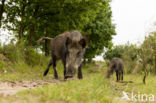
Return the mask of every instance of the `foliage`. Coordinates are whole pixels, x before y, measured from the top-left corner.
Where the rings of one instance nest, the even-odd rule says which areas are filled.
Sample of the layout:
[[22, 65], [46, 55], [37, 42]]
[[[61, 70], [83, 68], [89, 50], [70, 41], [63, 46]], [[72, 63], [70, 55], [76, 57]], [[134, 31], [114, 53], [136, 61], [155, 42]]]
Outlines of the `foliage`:
[[138, 69], [136, 68], [138, 64], [138, 58], [139, 60], [138, 56], [139, 48], [134, 44], [129, 45], [131, 44], [127, 44], [126, 46], [125, 44], [123, 55], [122, 57], [125, 65], [126, 72], [129, 73], [135, 72], [135, 69]]
[[156, 32], [152, 32], [151, 34], [150, 32], [150, 35], [146, 37], [143, 43], [142, 43], [140, 47], [136, 46], [137, 45], [129, 44], [128, 42], [128, 44], [116, 46], [111, 49], [107, 50], [107, 51], [104, 56], [105, 61], [106, 60], [110, 60], [115, 57], [117, 57], [122, 58], [125, 64], [125, 66], [127, 73], [135, 72], [139, 72], [142, 73], [142, 70], [147, 76], [146, 72], [147, 74], [148, 72], [156, 74], [156, 44], [155, 46], [156, 42]]
[[1, 0], [0, 3], [0, 28], [1, 28], [3, 17], [4, 19], [3, 15], [4, 11], [5, 3], [6, 0]]
[[24, 43], [16, 44], [11, 43], [6, 45], [5, 44], [2, 48], [1, 46], [0, 53], [0, 54], [4, 55], [8, 60], [9, 61], [13, 63], [17, 63], [19, 62], [23, 63], [22, 62], [27, 64], [30, 65], [34, 66], [35, 65], [41, 65], [45, 64], [45, 61], [49, 62], [47, 61], [48, 57], [47, 59], [44, 55], [38, 53], [38, 51], [33, 48], [29, 47], [24, 45]]
[[142, 65], [141, 67], [143, 71], [146, 71], [156, 74], [156, 32], [152, 32], [149, 36], [146, 37], [143, 43], [140, 48], [139, 54], [140, 58], [140, 61]]
[[127, 43], [128, 44], [115, 46], [111, 49], [110, 49], [105, 53], [104, 58], [105, 60], [109, 60], [109, 61], [115, 57], [122, 58], [124, 62], [125, 68], [126, 73], [129, 73], [133, 72], [133, 71], [135, 68], [137, 64], [138, 58], [139, 53], [138, 55], [139, 48], [135, 45]]
[[122, 58], [124, 50], [124, 46], [123, 45], [120, 45], [112, 47], [112, 49], [108, 49], [103, 57], [104, 57], [105, 60], [111, 60], [115, 57]]
[[94, 59], [95, 55], [99, 55], [103, 52], [104, 48], [104, 47], [109, 48], [113, 47], [112, 46], [112, 41], [111, 43], [112, 38], [112, 34], [113, 35], [117, 34], [115, 32], [115, 27], [112, 23], [112, 18], [111, 20], [112, 13], [110, 5], [109, 6], [110, 1], [105, 0], [100, 6], [99, 12], [97, 14], [96, 18], [91, 22], [84, 28], [84, 31], [87, 31], [89, 35], [89, 40], [88, 47], [86, 51], [85, 58], [89, 59], [89, 62], [93, 57]]
[[17, 46], [11, 43], [7, 45], [4, 45], [2, 51], [1, 49], [1, 54], [5, 55], [6, 59], [7, 58], [12, 62], [16, 62], [22, 60], [24, 60], [23, 56], [23, 52], [21, 52], [23, 49], [24, 48], [20, 46], [20, 48], [17, 48]]
[[40, 64], [41, 65], [46, 64], [50, 61], [47, 60], [49, 59], [47, 58], [42, 54], [40, 54], [35, 50], [33, 49], [35, 48], [28, 47], [25, 49], [25, 53], [26, 57], [25, 55], [25, 61], [30, 65], [35, 65]]
[[[6, 3], [5, 7], [5, 11], [6, 17], [3, 23], [5, 28], [10, 30], [14, 32], [13, 36], [17, 37], [17, 38], [19, 42], [21, 41], [30, 46], [37, 47], [36, 41], [41, 37], [45, 36], [54, 37], [59, 34], [66, 31], [70, 31], [76, 29], [83, 33], [84, 34], [88, 34], [90, 40], [88, 43], [88, 48], [86, 52], [85, 58], [87, 58], [91, 60], [94, 56], [99, 54], [104, 51], [103, 50], [104, 47], [111, 47], [111, 43], [112, 35], [115, 34], [115, 28], [111, 21], [112, 12], [111, 11], [110, 4], [111, 0], [57, 0], [10, 0]], [[42, 45], [41, 51], [46, 51], [48, 45]]]

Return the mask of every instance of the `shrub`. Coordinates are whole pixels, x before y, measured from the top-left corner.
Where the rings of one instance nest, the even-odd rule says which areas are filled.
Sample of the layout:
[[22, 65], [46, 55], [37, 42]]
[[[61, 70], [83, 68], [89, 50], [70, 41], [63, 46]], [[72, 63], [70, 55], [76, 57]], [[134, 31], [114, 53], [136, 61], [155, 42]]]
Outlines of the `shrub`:
[[107, 62], [107, 60], [109, 61], [115, 57], [117, 57], [123, 59], [124, 63], [125, 72], [127, 73], [131, 73], [133, 71], [137, 64], [138, 58], [138, 50], [139, 50], [137, 46], [132, 44], [127, 43], [126, 45], [122, 45], [116, 46], [109, 50], [105, 53], [104, 58]]
[[[25, 50], [25, 62], [30, 65], [39, 65], [37, 64], [41, 65], [45, 64], [45, 62], [48, 63], [47, 58], [47, 56], [46, 58], [43, 54], [39, 54], [37, 51], [36, 49], [35, 51], [35, 49], [31, 47], [27, 47]], [[47, 62], [46, 62], [46, 61], [47, 61]]]
[[48, 61], [46, 63], [48, 62], [49, 58], [45, 57], [44, 55], [39, 53], [35, 48], [24, 45], [24, 43], [19, 43], [15, 44], [11, 43], [9, 44], [2, 46], [4, 47], [0, 46], [0, 54], [4, 55], [7, 58], [13, 63], [23, 62], [27, 64], [32, 66], [37, 65], [42, 65], [46, 62], [44, 61]]
[[145, 70], [154, 74], [156, 74], [156, 32], [151, 33], [148, 37], [146, 37], [143, 43], [140, 48], [139, 54], [140, 58], [140, 63], [142, 63], [142, 66], [141, 67], [144, 72]]
[[108, 50], [103, 57], [104, 57], [105, 60], [111, 60], [115, 57], [122, 58], [124, 50], [124, 46], [122, 45], [118, 45], [120, 46], [115, 46], [111, 49]]

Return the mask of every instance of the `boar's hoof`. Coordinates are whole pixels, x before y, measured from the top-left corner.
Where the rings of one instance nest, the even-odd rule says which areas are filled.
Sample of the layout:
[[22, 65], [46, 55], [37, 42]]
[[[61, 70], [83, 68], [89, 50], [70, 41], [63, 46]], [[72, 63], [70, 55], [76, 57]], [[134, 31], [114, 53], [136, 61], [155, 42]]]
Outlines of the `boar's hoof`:
[[55, 79], [58, 79], [58, 75], [54, 75]]
[[78, 76], [78, 79], [83, 79], [83, 77], [82, 76]]

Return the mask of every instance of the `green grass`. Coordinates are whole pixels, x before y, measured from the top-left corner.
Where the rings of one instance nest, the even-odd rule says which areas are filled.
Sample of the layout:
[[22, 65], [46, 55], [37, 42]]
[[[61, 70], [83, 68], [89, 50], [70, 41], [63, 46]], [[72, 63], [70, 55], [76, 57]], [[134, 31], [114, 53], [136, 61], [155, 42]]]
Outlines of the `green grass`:
[[[55, 85], [50, 85], [42, 86], [34, 90], [26, 91], [19, 93], [20, 97], [24, 98], [28, 95], [37, 99], [32, 100], [28, 98], [27, 101], [27, 102], [36, 103], [45, 103], [45, 102], [49, 103], [58, 101], [62, 101], [68, 103], [68, 102], [73, 103], [92, 103], [111, 102], [110, 95], [109, 95], [111, 91], [107, 91], [111, 89], [110, 88], [108, 85], [107, 81], [104, 79], [99, 75], [93, 75], [95, 76], [89, 79], [81, 80], [70, 81], [63, 83]], [[39, 94], [42, 94], [38, 97], [40, 98], [37, 98], [35, 97]], [[100, 77], [102, 79], [98, 80], [96, 80]], [[96, 77], [97, 76], [99, 77]]]
[[[42, 65], [31, 66], [23, 62], [19, 62], [17, 63], [11, 64], [2, 68], [0, 71], [0, 81], [15, 81], [24, 80], [39, 79], [43, 79], [54, 78], [53, 75], [53, 71], [54, 73], [52, 66], [51, 66], [49, 71], [48, 76], [44, 77], [43, 76], [44, 71], [46, 68], [49, 61], [45, 61], [47, 62], [47, 64], [40, 66]], [[95, 64], [88, 64], [90, 65], [86, 64], [88, 65], [83, 66], [83, 74], [88, 76], [91, 73], [97, 73], [102, 70], [95, 69]], [[57, 65], [57, 70], [59, 78], [62, 78], [63, 80], [63, 66], [60, 60]], [[75, 78], [77, 75], [76, 73]]]
[[[51, 103], [55, 102], [62, 103], [125, 103], [125, 101], [119, 100], [123, 95], [122, 96], [122, 91], [131, 92], [133, 91], [136, 95], [139, 91], [140, 93], [141, 94], [152, 94], [156, 95], [156, 88], [155, 90], [156, 85], [156, 81], [154, 81], [156, 78], [152, 76], [148, 77], [148, 83], [145, 85], [143, 85], [141, 81], [142, 79], [141, 77], [136, 75], [134, 76], [130, 75], [126, 75], [125, 78], [128, 82], [128, 80], [131, 80], [135, 83], [127, 83], [129, 84], [119, 83], [115, 82], [115, 78], [113, 77], [112, 79], [108, 80], [103, 76], [105, 75], [101, 73], [96, 73], [91, 75], [93, 76], [82, 80], [74, 80], [61, 83], [57, 84], [53, 84], [41, 86], [33, 90], [28, 90], [19, 92], [16, 96], [4, 98], [1, 97], [0, 100], [7, 103], [10, 101], [10, 103], [15, 102], [15, 101], [18, 103]], [[132, 79], [132, 77], [134, 78], [138, 77], [138, 80], [134, 79]]]
[[[122, 95], [123, 97], [122, 91], [124, 91], [130, 94], [133, 91], [136, 95], [139, 91], [140, 94], [148, 94], [146, 95], [152, 94], [156, 96], [156, 77], [151, 75], [147, 77], [147, 83], [145, 86], [142, 82], [142, 76], [137, 74], [133, 75], [125, 75], [124, 78], [125, 81], [133, 81], [133, 83], [119, 83], [115, 81], [115, 75], [113, 75], [110, 79], [106, 79], [104, 69], [99, 68], [98, 65], [92, 64], [88, 64], [84, 66], [83, 67], [83, 71], [84, 79], [80, 80], [72, 80], [56, 84], [52, 84], [44, 85], [32, 90], [28, 90], [22, 91], [18, 93], [14, 96], [0, 97], [0, 103], [129, 103], [134, 103], [131, 101], [125, 101], [121, 100]], [[0, 76], [0, 80], [3, 81], [8, 80], [12, 81], [21, 80], [40, 79], [44, 80], [45, 79], [53, 78], [53, 74], [52, 69], [50, 72], [47, 77], [42, 77], [42, 74], [44, 70], [44, 66], [42, 67], [37, 66], [33, 67], [34, 68], [21, 65], [22, 66], [26, 68], [21, 70], [20, 71], [20, 65], [18, 65], [19, 68], [16, 70], [19, 70], [13, 73], [9, 72], [5, 74]], [[63, 78], [63, 67], [62, 65], [58, 65], [59, 70], [58, 73], [60, 78]], [[101, 68], [105, 68], [103, 64]]]

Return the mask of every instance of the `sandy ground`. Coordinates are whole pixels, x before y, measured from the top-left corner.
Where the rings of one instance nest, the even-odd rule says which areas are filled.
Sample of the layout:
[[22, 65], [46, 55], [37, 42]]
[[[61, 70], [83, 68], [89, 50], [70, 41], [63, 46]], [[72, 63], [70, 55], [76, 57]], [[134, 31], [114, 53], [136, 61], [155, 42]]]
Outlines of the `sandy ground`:
[[35, 88], [42, 85], [51, 84], [56, 84], [62, 82], [64, 82], [64, 80], [58, 80], [55, 79], [51, 80], [37, 80], [23, 81], [19, 81], [13, 82], [9, 81], [1, 82], [0, 80], [0, 96], [9, 96], [14, 95], [18, 92], [22, 90], [34, 89]]

